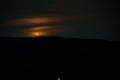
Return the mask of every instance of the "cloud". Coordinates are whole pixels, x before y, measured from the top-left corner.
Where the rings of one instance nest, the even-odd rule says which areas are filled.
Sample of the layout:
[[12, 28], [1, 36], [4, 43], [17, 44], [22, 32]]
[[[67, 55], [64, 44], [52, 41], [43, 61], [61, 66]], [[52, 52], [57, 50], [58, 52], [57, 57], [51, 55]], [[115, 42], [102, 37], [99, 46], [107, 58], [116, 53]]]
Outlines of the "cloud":
[[54, 26], [33, 26], [35, 27], [30, 27], [26, 29], [25, 29], [22, 31], [23, 35], [21, 36], [26, 37], [32, 37], [45, 36], [51, 36], [56, 34], [59, 33], [61, 28], [57, 26], [53, 27]]
[[31, 25], [44, 24], [58, 22], [59, 21], [58, 18], [52, 17], [30, 17], [26, 18], [21, 18], [8, 21], [8, 23], [6, 24], [11, 25]]

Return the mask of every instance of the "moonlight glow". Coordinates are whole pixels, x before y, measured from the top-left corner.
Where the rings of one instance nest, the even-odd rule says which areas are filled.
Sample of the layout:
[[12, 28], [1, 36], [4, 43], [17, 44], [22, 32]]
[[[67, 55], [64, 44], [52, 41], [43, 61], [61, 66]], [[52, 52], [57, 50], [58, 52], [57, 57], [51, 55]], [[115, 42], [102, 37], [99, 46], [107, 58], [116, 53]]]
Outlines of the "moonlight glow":
[[39, 32], [36, 32], [32, 34], [37, 37], [38, 36], [40, 36], [40, 33]]
[[51, 26], [38, 26], [30, 28], [29, 29], [25, 31], [26, 36], [29, 37], [37, 37], [44, 36], [48, 36], [53, 35], [51, 34], [55, 31], [54, 30]]
[[[19, 33], [22, 34], [19, 36], [26, 37], [33, 37], [48, 36], [52, 36], [57, 34], [60, 30], [61, 25], [56, 24], [60, 21], [60, 19], [59, 18], [50, 16], [43, 16], [39, 17], [32, 17], [20, 18], [9, 21], [8, 22], [9, 25], [15, 27], [13, 28], [20, 29], [18, 28], [22, 27], [21, 30], [23, 30]], [[55, 24], [53, 24], [54, 22]]]

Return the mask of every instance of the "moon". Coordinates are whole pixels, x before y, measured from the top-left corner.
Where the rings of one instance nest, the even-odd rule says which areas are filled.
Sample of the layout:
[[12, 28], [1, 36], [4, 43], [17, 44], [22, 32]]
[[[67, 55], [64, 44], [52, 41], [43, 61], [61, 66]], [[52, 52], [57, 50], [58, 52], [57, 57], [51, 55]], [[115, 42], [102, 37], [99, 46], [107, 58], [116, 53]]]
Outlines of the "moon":
[[33, 35], [37, 37], [40, 36], [39, 32], [34, 32]]

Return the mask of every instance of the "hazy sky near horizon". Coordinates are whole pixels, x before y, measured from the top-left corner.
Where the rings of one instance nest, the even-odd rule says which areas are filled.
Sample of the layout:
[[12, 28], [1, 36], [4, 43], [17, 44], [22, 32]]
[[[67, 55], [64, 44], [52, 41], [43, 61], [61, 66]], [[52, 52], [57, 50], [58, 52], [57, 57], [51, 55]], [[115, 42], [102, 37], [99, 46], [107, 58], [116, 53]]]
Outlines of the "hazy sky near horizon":
[[119, 12], [119, 3], [115, 0], [68, 0], [3, 0], [5, 1], [1, 1], [0, 6], [1, 7], [0, 14], [0, 21], [1, 19], [0, 26], [0, 36], [11, 37], [27, 37], [46, 36], [58, 36], [69, 37], [84, 38], [88, 38], [112, 40], [120, 40], [120, 34]]

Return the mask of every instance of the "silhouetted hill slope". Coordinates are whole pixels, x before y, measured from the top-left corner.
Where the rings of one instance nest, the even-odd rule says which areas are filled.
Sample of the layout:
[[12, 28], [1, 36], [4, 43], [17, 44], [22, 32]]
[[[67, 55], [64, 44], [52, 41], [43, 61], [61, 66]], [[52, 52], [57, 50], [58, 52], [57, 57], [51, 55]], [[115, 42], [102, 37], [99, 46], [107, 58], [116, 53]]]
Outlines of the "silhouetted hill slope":
[[77, 80], [75, 79], [86, 80], [90, 79], [95, 80], [112, 80], [112, 76], [118, 76], [119, 71], [119, 63], [118, 65], [119, 60], [115, 60], [115, 58], [108, 59], [108, 58], [105, 59], [101, 57], [94, 57], [97, 56], [109, 56], [118, 55], [119, 53], [119, 42], [112, 42], [104, 40], [96, 39], [86, 39], [72, 38], [52, 37], [41, 37], [37, 38], [1, 38], [0, 41], [0, 72], [2, 77], [5, 76], [4, 78], [9, 77], [9, 79], [17, 78], [28, 79], [35, 78], [33, 79], [52, 80], [57, 80], [58, 77], [60, 77], [64, 80]]
[[78, 55], [83, 56], [97, 56], [112, 55], [116, 55], [120, 52], [116, 52], [119, 50], [119, 42], [111, 42], [106, 40], [98, 39], [87, 39], [71, 38], [54, 37], [38, 37], [36, 38], [0, 38], [0, 51], [1, 55], [24, 55], [28, 56], [26, 55], [37, 56], [64, 56], [62, 55], [69, 56], [74, 56]]

